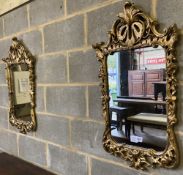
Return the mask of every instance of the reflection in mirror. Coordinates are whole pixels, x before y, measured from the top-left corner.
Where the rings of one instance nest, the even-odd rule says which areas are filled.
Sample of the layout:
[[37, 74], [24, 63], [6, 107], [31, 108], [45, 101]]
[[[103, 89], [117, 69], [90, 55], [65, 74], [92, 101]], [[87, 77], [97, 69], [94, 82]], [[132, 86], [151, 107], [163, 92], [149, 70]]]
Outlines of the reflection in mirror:
[[110, 101], [110, 117], [111, 133], [112, 137], [116, 142], [121, 143], [125, 143], [146, 148], [152, 148], [158, 151], [163, 151], [167, 144], [167, 134], [166, 130], [167, 126], [166, 105], [166, 74], [165, 76], [166, 68], [166, 59], [165, 52], [163, 48], [159, 46], [155, 48], [151, 47], [148, 47], [130, 50], [126, 50], [120, 51], [108, 56], [107, 60], [108, 72], [109, 91]]
[[23, 133], [33, 130], [36, 128], [35, 110], [35, 88], [34, 67], [34, 58], [21, 42], [21, 41], [17, 40], [17, 38], [13, 38], [13, 42], [10, 48], [9, 55], [9, 57], [2, 60], [6, 63], [7, 82], [8, 84], [9, 94], [10, 106], [9, 113], [9, 117], [10, 123], [14, 126], [15, 126]]
[[15, 111], [15, 115], [17, 118], [21, 118], [20, 117], [29, 121], [31, 121], [30, 117], [31, 115], [31, 107], [30, 102], [31, 104], [30, 90], [31, 88], [29, 82], [29, 78], [30, 74], [29, 72], [28, 65], [25, 63], [21, 64], [13, 64], [11, 67], [12, 76], [13, 80], [14, 90], [14, 99]]

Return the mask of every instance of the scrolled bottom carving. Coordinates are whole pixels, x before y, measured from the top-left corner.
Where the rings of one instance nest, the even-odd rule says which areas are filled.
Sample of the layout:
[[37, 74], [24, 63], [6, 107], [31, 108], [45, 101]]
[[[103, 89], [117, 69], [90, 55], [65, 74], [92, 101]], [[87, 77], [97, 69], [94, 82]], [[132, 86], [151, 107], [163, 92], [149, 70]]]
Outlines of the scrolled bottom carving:
[[171, 136], [170, 137], [170, 141], [171, 140], [169, 144], [168, 149], [164, 150], [164, 152], [158, 154], [157, 152], [152, 149], [146, 149], [146, 150], [142, 148], [142, 149], [134, 147], [126, 147], [125, 144], [117, 144], [112, 138], [110, 133], [111, 131], [111, 129], [107, 129], [104, 133], [103, 140], [103, 146], [106, 151], [111, 154], [117, 157], [123, 158], [125, 160], [130, 162], [130, 164], [129, 166], [137, 169], [146, 170], [151, 167], [163, 167], [170, 168], [175, 167], [177, 163], [178, 157], [177, 149], [176, 149], [174, 141], [175, 139], [173, 135]]
[[30, 131], [34, 130], [35, 126], [35, 123], [32, 121], [28, 121], [26, 122], [22, 120], [18, 120], [14, 117], [10, 117], [10, 119], [9, 120], [12, 126], [16, 126], [19, 131], [24, 134], [25, 134]]

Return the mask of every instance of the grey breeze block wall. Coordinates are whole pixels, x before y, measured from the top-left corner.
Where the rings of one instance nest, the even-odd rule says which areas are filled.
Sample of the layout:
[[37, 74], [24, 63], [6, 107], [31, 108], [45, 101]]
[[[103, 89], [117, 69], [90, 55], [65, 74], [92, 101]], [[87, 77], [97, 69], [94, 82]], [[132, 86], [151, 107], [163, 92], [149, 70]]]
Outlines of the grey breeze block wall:
[[[110, 155], [103, 150], [102, 143], [102, 137], [104, 128], [104, 124], [101, 112], [101, 106], [99, 82], [97, 77], [99, 65], [96, 59], [95, 54], [91, 47], [92, 44], [102, 41], [107, 41], [107, 36], [106, 32], [110, 29], [117, 14], [121, 12], [125, 1], [113, 0], [34, 0], [0, 17], [0, 58], [7, 57], [11, 39], [14, 36], [21, 38], [37, 60], [37, 115], [38, 125], [37, 132], [30, 133], [26, 135], [21, 134], [8, 123], [8, 93], [5, 78], [4, 64], [0, 61], [0, 148], [9, 153], [17, 156], [60, 175], [142, 175], [146, 174], [153, 175], [179, 175], [183, 173], [183, 166], [182, 161], [177, 169], [173, 170], [158, 169], [145, 172], [139, 171], [129, 168], [126, 162], [120, 159]], [[180, 40], [177, 46], [177, 56], [179, 68], [178, 76], [178, 99], [177, 104], [178, 108], [177, 115], [179, 123], [175, 128], [179, 146], [181, 150], [183, 143], [183, 121], [182, 117], [183, 111], [183, 75], [182, 69], [183, 65], [183, 42], [182, 38], [183, 30], [182, 14], [183, 6], [182, 0], [134, 0], [135, 3], [140, 6], [148, 13], [159, 20], [160, 23], [164, 28], [176, 22], [179, 29], [179, 36]], [[183, 151], [179, 152], [182, 160]]]

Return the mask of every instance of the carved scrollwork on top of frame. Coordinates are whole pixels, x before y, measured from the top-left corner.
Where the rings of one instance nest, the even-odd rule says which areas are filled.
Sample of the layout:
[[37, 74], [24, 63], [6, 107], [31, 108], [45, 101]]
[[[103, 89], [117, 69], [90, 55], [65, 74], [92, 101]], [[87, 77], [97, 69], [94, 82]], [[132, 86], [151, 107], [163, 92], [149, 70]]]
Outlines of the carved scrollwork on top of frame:
[[[178, 152], [173, 126], [177, 121], [175, 113], [176, 105], [175, 103], [176, 99], [176, 64], [175, 51], [174, 46], [177, 39], [177, 29], [175, 25], [172, 26], [160, 33], [157, 30], [157, 22], [147, 15], [141, 10], [136, 7], [133, 3], [127, 2], [124, 7], [124, 12], [118, 15], [118, 19], [114, 23], [112, 29], [108, 32], [109, 36], [108, 43], [101, 42], [92, 46], [96, 51], [97, 58], [100, 63], [99, 72], [99, 77], [101, 81], [102, 105], [102, 111], [106, 126], [103, 137], [103, 146], [106, 151], [116, 156], [124, 159], [130, 162], [130, 166], [135, 168], [144, 170], [150, 167], [162, 167], [171, 168], [175, 166], [178, 162], [179, 157]], [[111, 129], [109, 127], [109, 96], [107, 66], [107, 56], [110, 54], [120, 50], [124, 50], [150, 46], [158, 46], [158, 45], [162, 46], [165, 50], [166, 54], [166, 70], [167, 92], [166, 102], [167, 104], [167, 111], [168, 123], [167, 130], [168, 140], [168, 144], [164, 152], [158, 152], [152, 149], [147, 149], [130, 146], [123, 144], [117, 144], [112, 138], [110, 133]]]
[[32, 55], [30, 53], [20, 41], [15, 37], [11, 40], [13, 41], [11, 46], [10, 47], [9, 53], [9, 57], [5, 58], [3, 58], [3, 61], [7, 63], [7, 64], [11, 64], [26, 63], [29, 65], [30, 64], [34, 61], [34, 59]]

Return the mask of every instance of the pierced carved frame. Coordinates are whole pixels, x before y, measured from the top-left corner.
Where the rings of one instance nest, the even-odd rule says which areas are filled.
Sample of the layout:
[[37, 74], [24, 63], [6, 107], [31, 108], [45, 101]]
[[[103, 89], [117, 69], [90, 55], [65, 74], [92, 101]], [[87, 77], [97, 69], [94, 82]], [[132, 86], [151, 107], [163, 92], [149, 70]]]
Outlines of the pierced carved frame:
[[[36, 123], [35, 104], [35, 60], [34, 58], [21, 41], [19, 41], [15, 36], [12, 40], [12, 44], [10, 47], [9, 53], [9, 57], [1, 59], [5, 62], [6, 66], [6, 78], [8, 86], [9, 94], [9, 120], [12, 126], [18, 127], [16, 128], [20, 130], [20, 132], [25, 134], [28, 132], [36, 129]], [[26, 63], [27, 65], [29, 70], [28, 70], [30, 74], [29, 76], [30, 94], [29, 92], [30, 96], [31, 104], [30, 102], [31, 107], [31, 111], [30, 118], [31, 116], [31, 121], [25, 121], [20, 118], [16, 118], [15, 113], [15, 109], [14, 94], [15, 94], [13, 77], [11, 67], [13, 65], [17, 65], [24, 64]]]
[[[138, 169], [145, 170], [149, 167], [158, 167], [173, 168], [178, 163], [179, 157], [174, 130], [174, 126], [177, 121], [175, 113], [176, 107], [176, 65], [175, 48], [175, 43], [177, 39], [176, 26], [174, 25], [163, 31], [163, 33], [159, 33], [156, 28], [157, 28], [157, 22], [147, 15], [141, 10], [136, 7], [133, 3], [126, 2], [124, 8], [124, 13], [120, 13], [117, 20], [114, 23], [112, 29], [108, 32], [109, 36], [108, 43], [101, 42], [92, 46], [96, 51], [96, 55], [100, 64], [99, 73], [99, 77], [101, 81], [102, 105], [102, 111], [105, 122], [105, 130], [103, 136], [103, 146], [106, 151], [116, 156], [124, 159], [130, 162], [130, 166]], [[163, 152], [158, 152], [153, 149], [147, 149], [128, 145], [124, 144], [119, 144], [114, 141], [111, 136], [110, 122], [109, 117], [109, 101], [110, 99], [109, 94], [108, 83], [107, 60], [107, 56], [117, 51], [122, 50], [132, 49], [150, 46], [156, 46], [158, 45], [162, 46], [165, 50], [166, 54], [166, 74], [167, 88], [166, 93], [167, 115], [168, 121], [167, 128], [168, 142], [166, 147]]]

